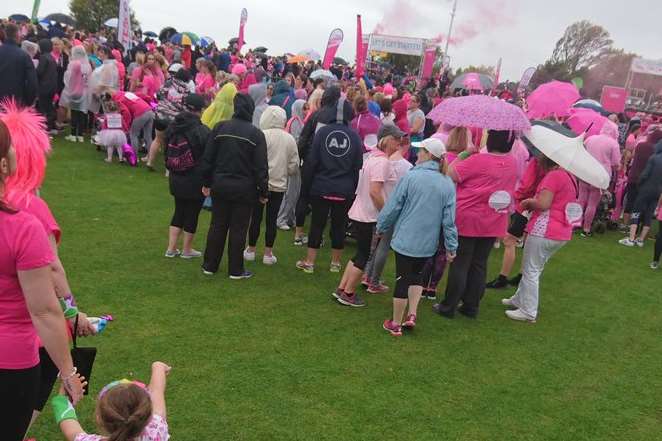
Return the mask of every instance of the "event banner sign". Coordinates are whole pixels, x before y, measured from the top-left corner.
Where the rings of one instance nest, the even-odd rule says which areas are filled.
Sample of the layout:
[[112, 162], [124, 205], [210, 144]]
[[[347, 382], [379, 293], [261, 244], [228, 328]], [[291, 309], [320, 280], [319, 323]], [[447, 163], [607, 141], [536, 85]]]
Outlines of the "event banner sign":
[[425, 40], [416, 38], [399, 37], [371, 34], [369, 49], [371, 51], [383, 52], [407, 55], [422, 56], [425, 50]]
[[662, 60], [650, 60], [642, 58], [633, 58], [631, 66], [631, 72], [658, 76], [662, 76]]
[[247, 9], [243, 8], [241, 12], [240, 19], [240, 23], [238, 41], [237, 47], [240, 52], [245, 42], [244, 37], [244, 31], [247, 20]]
[[437, 46], [436, 45], [430, 46], [426, 48], [424, 53], [421, 72], [421, 79], [429, 79], [432, 77], [433, 69], [436, 57]]
[[498, 62], [497, 63], [495, 75], [495, 79], [493, 85], [490, 95], [495, 95], [496, 90], [499, 84], [500, 80], [502, 65], [502, 58], [499, 58]]
[[131, 30], [131, 24], [130, 11], [129, 0], [119, 0], [118, 30], [118, 41], [122, 44], [127, 52], [130, 48], [132, 39]]
[[628, 93], [626, 89], [622, 87], [604, 86], [602, 90], [601, 101], [603, 108], [609, 112], [618, 113], [624, 112], [626, 105]]
[[331, 31], [327, 45], [323, 61], [323, 69], [329, 69], [332, 64], [337, 52], [340, 45], [343, 41], [344, 37], [343, 31], [338, 28]]
[[355, 65], [356, 63], [355, 76], [356, 78], [360, 78], [364, 75], [365, 67], [366, 56], [363, 51], [364, 49], [362, 28], [361, 15], [357, 15], [356, 48], [356, 58]]
[[531, 67], [527, 69], [526, 69], [523, 74], [518, 86], [518, 89], [525, 89], [529, 84], [532, 78], [536, 71], [536, 67]]
[[41, 0], [34, 0], [32, 12], [31, 19], [33, 22], [36, 22], [38, 15], [39, 8], [40, 6]]

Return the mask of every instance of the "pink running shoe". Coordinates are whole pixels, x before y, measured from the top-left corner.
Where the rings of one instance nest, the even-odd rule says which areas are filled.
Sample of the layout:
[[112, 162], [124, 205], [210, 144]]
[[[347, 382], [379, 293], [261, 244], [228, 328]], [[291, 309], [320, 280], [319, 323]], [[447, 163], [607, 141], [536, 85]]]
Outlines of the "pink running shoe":
[[380, 283], [376, 284], [374, 284], [369, 286], [367, 290], [368, 293], [373, 294], [381, 294], [386, 293], [389, 291], [389, 287]]
[[364, 275], [361, 280], [361, 285], [367, 288], [370, 286], [370, 281], [369, 283], [368, 279], [366, 275]]
[[416, 326], [416, 315], [414, 314], [409, 314], [406, 319], [404, 323], [402, 325], [403, 328], [412, 329]]
[[393, 336], [402, 336], [402, 328], [391, 320], [388, 319], [383, 322], [383, 329], [390, 333]]

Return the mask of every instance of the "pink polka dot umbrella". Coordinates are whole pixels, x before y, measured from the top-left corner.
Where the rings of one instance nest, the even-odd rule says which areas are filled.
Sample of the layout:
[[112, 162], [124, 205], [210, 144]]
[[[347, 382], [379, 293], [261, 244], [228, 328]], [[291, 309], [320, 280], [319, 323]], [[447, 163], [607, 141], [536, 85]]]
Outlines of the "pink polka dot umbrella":
[[518, 107], [497, 98], [484, 95], [472, 95], [458, 98], [450, 98], [443, 101], [428, 113], [427, 117], [437, 124], [442, 123], [454, 126], [471, 127], [499, 130], [525, 131], [530, 129], [530, 123], [523, 111]]

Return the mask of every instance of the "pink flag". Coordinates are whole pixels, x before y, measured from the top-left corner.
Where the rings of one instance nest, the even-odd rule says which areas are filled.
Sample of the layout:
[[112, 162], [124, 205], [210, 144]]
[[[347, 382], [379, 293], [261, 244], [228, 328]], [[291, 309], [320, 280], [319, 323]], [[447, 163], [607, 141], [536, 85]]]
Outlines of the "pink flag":
[[331, 31], [328, 42], [323, 61], [323, 69], [329, 69], [337, 52], [338, 49], [344, 38], [343, 30], [337, 28]]
[[239, 31], [238, 42], [237, 47], [239, 52], [240, 52], [244, 44], [244, 31], [245, 25], [247, 21], [247, 9], [243, 8], [241, 12], [240, 21], [240, 26]]
[[430, 46], [425, 49], [423, 58], [423, 62], [421, 72], [421, 79], [430, 79], [432, 76], [433, 69], [436, 56], [436, 46]]
[[364, 73], [365, 69], [365, 61], [366, 57], [363, 51], [364, 44], [363, 43], [362, 25], [361, 20], [361, 15], [357, 15], [357, 23], [356, 46], [356, 65], [355, 76], [357, 79], [362, 77]]

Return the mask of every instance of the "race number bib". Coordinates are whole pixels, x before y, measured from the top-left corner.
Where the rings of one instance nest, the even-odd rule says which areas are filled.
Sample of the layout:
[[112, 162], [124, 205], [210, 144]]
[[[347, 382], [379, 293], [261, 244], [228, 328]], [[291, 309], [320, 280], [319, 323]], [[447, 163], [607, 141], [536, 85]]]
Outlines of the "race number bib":
[[139, 97], [133, 93], [131, 92], [125, 92], [124, 95], [126, 98], [130, 100], [135, 102], [135, 101], [139, 100]]
[[575, 227], [580, 226], [583, 216], [583, 210], [581, 205], [576, 202], [571, 202], [566, 205], [565, 210], [566, 219], [567, 223]]
[[492, 193], [488, 201], [488, 205], [496, 212], [501, 214], [506, 213], [511, 205], [512, 200], [510, 194], [505, 191], [499, 191]]
[[117, 113], [108, 113], [110, 114], [106, 114], [106, 119], [107, 125], [109, 129], [122, 129], [122, 118], [121, 114]]

